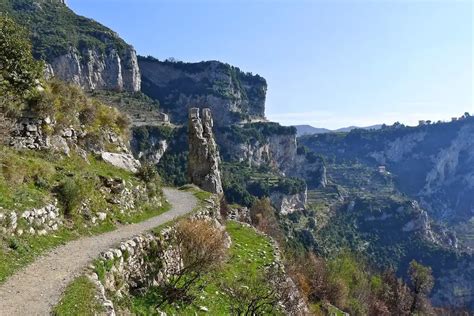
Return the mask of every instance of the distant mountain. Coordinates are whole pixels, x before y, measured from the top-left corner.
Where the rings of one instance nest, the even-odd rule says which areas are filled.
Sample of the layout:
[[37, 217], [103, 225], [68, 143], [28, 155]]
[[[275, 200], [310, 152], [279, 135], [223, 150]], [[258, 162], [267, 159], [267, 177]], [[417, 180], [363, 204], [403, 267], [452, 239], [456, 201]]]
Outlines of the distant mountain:
[[296, 125], [293, 127], [296, 127], [297, 131], [297, 136], [310, 135], [317, 134], [321, 134], [333, 132], [331, 130], [324, 128], [318, 128], [308, 125]]
[[335, 132], [349, 132], [352, 130], [360, 128], [360, 129], [364, 129], [368, 130], [373, 129], [380, 129], [382, 125], [378, 124], [379, 125], [375, 125], [364, 127], [351, 126], [337, 129], [336, 130], [332, 130], [324, 128], [320, 128], [314, 127], [310, 125], [297, 125], [293, 126], [296, 127], [297, 131], [297, 136], [309, 135], [320, 134]]
[[378, 125], [373, 125], [365, 127], [352, 126], [341, 128], [334, 130], [334, 132], [349, 132], [355, 129], [361, 129], [370, 130], [374, 129], [376, 130], [381, 128], [382, 126], [382, 124], [376, 124]]

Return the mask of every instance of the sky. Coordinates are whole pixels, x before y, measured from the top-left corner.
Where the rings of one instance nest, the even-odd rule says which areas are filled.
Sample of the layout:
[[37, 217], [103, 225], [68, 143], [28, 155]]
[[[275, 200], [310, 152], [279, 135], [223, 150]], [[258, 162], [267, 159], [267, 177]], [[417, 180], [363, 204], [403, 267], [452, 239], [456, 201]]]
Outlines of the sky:
[[465, 112], [474, 112], [473, 13], [473, 2], [452, 0], [327, 0], [143, 0], [67, 0], [68, 6], [79, 14], [92, 18], [111, 28], [135, 48], [140, 55], [150, 55], [160, 59], [172, 57], [184, 61], [220, 60], [266, 78], [268, 84], [266, 117], [286, 125], [308, 124], [316, 127], [335, 128], [354, 125], [365, 126], [382, 123], [393, 124], [396, 120], [411, 126], [421, 120], [448, 120]]

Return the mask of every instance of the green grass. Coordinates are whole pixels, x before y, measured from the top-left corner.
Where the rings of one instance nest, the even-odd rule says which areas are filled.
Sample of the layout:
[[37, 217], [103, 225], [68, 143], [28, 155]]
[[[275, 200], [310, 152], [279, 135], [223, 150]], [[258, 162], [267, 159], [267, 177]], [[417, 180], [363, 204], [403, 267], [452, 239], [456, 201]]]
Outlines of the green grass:
[[[42, 236], [36, 236], [26, 235], [19, 237], [9, 237], [3, 236], [0, 242], [0, 283], [4, 282], [8, 277], [23, 267], [34, 261], [35, 258], [56, 247], [81, 237], [96, 235], [115, 230], [116, 228], [116, 222], [109, 219], [97, 226], [89, 227], [84, 227], [79, 220], [73, 228], [63, 228], [53, 234]], [[168, 203], [159, 208], [146, 208], [141, 212], [133, 213], [129, 215], [121, 215], [116, 220], [121, 223], [136, 223], [144, 221], [152, 217], [160, 215], [169, 210], [171, 206]]]
[[[239, 279], [243, 277], [258, 277], [262, 272], [263, 267], [272, 263], [274, 259], [273, 246], [268, 238], [257, 233], [251, 228], [243, 226], [235, 222], [228, 222], [226, 229], [232, 240], [232, 244], [229, 250], [229, 257], [227, 261], [221, 268], [206, 275], [193, 290], [193, 294], [196, 298], [192, 304], [185, 305], [169, 306], [162, 307], [164, 311], [171, 315], [175, 314], [182, 315], [203, 315], [207, 314], [216, 315], [225, 315], [229, 314], [230, 306], [230, 298], [220, 291], [220, 283], [233, 279]], [[144, 295], [132, 298], [132, 312], [138, 315], [157, 315], [153, 307], [157, 299], [158, 292], [151, 290]], [[207, 313], [200, 310], [201, 305], [208, 308], [209, 312]], [[198, 288], [203, 285], [202, 291]]]
[[130, 173], [89, 156], [88, 162], [74, 153], [67, 158], [49, 152], [16, 151], [7, 147], [1, 147], [0, 160], [0, 207], [21, 211], [30, 208], [42, 206], [54, 198], [53, 189], [65, 179], [70, 178], [82, 186], [81, 193], [98, 202], [104, 202], [96, 188], [99, 176], [111, 178], [119, 178], [137, 185], [138, 179]]
[[[73, 179], [79, 188], [80, 202], [87, 199], [92, 213], [108, 209], [107, 219], [96, 226], [84, 225], [89, 224], [77, 210], [77, 204], [69, 216], [65, 217], [64, 225], [60, 230], [45, 236], [33, 236], [26, 234], [20, 237], [14, 237], [0, 234], [0, 283], [19, 269], [32, 262], [38, 256], [55, 247], [83, 236], [95, 235], [114, 230], [118, 224], [137, 223], [166, 212], [170, 209], [170, 205], [166, 204], [158, 208], [146, 203], [139, 206], [135, 212], [122, 215], [117, 206], [109, 204], [98, 189], [102, 185], [98, 176], [123, 179], [134, 186], [140, 184], [140, 180], [130, 173], [89, 156], [89, 162], [74, 154], [69, 157], [63, 157], [48, 152], [18, 151], [5, 147], [0, 147], [0, 206], [7, 210], [14, 210], [18, 212], [45, 205], [56, 197], [56, 188], [67, 179]], [[20, 228], [25, 223], [20, 219], [18, 223]]]
[[94, 315], [102, 311], [102, 307], [95, 296], [97, 291], [94, 284], [86, 276], [81, 276], [68, 285], [59, 304], [53, 309], [53, 315], [57, 316], [90, 315]]
[[202, 190], [196, 186], [194, 185], [188, 185], [190, 184], [179, 187], [179, 190], [190, 192], [201, 202], [205, 202], [206, 199], [210, 199], [211, 198], [213, 194], [209, 192]]

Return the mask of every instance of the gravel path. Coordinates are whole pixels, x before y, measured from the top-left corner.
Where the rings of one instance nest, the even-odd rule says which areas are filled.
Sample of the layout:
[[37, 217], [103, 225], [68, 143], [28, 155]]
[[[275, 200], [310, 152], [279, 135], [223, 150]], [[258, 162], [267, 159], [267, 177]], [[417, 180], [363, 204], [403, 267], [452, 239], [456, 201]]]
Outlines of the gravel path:
[[122, 241], [156, 227], [191, 211], [197, 204], [197, 200], [191, 193], [170, 189], [163, 190], [172, 207], [170, 211], [140, 223], [122, 226], [114, 231], [99, 235], [76, 240], [54, 249], [40, 258], [11, 277], [6, 282], [0, 286], [0, 316], [7, 316], [20, 315], [18, 316], [49, 315], [53, 306], [57, 304], [64, 289], [75, 277], [79, 276], [85, 267], [102, 252], [107, 250]]

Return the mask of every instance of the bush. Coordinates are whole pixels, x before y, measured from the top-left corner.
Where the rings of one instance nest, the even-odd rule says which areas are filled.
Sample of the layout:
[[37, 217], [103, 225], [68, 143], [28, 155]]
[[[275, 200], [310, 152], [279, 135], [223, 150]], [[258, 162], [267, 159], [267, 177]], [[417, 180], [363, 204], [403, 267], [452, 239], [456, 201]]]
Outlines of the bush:
[[155, 165], [149, 162], [146, 162], [142, 163], [138, 170], [137, 175], [138, 179], [139, 178], [146, 183], [150, 183], [155, 181], [159, 181], [158, 171], [157, 170]]
[[284, 244], [285, 238], [277, 219], [276, 212], [272, 206], [270, 200], [267, 198], [262, 198], [254, 203], [250, 209], [250, 215], [252, 223], [256, 228], [272, 237], [277, 240], [280, 244]]
[[81, 198], [81, 188], [79, 184], [72, 178], [66, 178], [59, 186], [57, 189], [58, 199], [64, 207], [64, 214], [67, 216], [71, 216], [74, 210], [78, 205], [82, 199]]
[[182, 261], [182, 265], [179, 270], [171, 271], [173, 272], [164, 285], [154, 289], [156, 292], [161, 293], [160, 298], [156, 302], [156, 306], [159, 307], [166, 303], [172, 303], [180, 301], [184, 301], [191, 302], [194, 298], [189, 293], [192, 286], [198, 282], [203, 275], [223, 263], [227, 255], [226, 240], [225, 232], [214, 226], [212, 222], [201, 220], [196, 220], [187, 219], [179, 221], [176, 227], [176, 246]]

